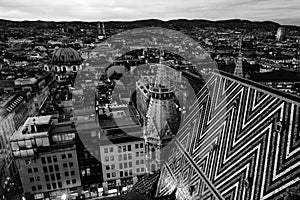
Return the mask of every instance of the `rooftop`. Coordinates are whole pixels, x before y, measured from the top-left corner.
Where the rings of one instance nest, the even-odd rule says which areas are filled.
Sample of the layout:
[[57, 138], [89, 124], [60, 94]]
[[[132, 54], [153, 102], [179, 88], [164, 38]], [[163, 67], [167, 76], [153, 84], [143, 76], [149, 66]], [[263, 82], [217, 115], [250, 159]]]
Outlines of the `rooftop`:
[[45, 116], [31, 117], [26, 120], [23, 126], [22, 126], [12, 135], [11, 140], [12, 141], [22, 140], [40, 137], [48, 137], [49, 132], [51, 125], [51, 115], [49, 115]]

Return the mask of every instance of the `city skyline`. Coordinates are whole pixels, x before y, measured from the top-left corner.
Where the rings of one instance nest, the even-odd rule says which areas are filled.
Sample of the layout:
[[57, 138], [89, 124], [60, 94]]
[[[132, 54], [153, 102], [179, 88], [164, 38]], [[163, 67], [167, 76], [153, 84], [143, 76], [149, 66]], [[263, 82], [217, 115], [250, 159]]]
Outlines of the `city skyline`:
[[219, 0], [212, 2], [202, 0], [200, 1], [189, 0], [184, 2], [180, 0], [169, 2], [162, 2], [155, 0], [150, 2], [130, 0], [125, 2], [120, 0], [108, 1], [109, 0], [99, 1], [92, 0], [84, 1], [60, 1], [56, 0], [50, 1], [16, 1], [12, 2], [5, 0], [0, 5], [1, 19], [16, 20], [16, 21], [29, 20], [60, 21], [131, 21], [143, 19], [158, 19], [166, 21], [173, 19], [205, 19], [214, 21], [218, 20], [233, 19], [245, 19], [253, 21], [273, 21], [285, 25], [300, 25], [298, 18], [297, 12], [300, 8], [300, 4], [295, 0], [290, 0], [284, 5], [278, 0], [251, 1], [247, 0], [240, 1], [234, 0], [227, 1]]

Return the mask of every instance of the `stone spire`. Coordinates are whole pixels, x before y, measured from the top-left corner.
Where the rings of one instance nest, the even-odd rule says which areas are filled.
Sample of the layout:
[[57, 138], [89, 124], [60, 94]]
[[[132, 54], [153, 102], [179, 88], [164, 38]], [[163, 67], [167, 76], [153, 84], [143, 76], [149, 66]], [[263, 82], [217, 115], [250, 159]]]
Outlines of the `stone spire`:
[[172, 135], [175, 135], [179, 127], [180, 119], [180, 113], [177, 107], [175, 99], [175, 86], [171, 84], [171, 82], [167, 67], [161, 63], [157, 65], [157, 73], [155, 81], [151, 84], [149, 89], [150, 93], [150, 101], [146, 117], [146, 123], [144, 131], [144, 135], [146, 146], [146, 163], [147, 171], [150, 172], [156, 171], [160, 165], [160, 161], [161, 149], [172, 139]]
[[241, 37], [239, 45], [239, 53], [238, 57], [236, 61], [236, 65], [234, 73], [235, 76], [241, 77], [245, 76], [243, 74], [243, 64], [242, 49], [242, 39], [243, 41], [242, 37]]

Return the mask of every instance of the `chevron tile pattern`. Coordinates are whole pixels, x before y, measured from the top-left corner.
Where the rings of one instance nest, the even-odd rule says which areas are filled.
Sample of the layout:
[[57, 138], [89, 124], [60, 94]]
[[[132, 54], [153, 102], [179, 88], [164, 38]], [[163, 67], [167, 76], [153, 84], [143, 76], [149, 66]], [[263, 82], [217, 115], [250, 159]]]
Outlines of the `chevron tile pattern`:
[[[289, 98], [279, 96], [271, 90], [249, 83], [224, 74], [213, 73], [206, 85], [198, 95], [198, 101], [189, 108], [177, 136], [164, 152], [165, 163], [161, 171], [156, 197], [168, 194], [177, 187], [178, 199], [182, 200], [193, 199], [202, 199], [255, 200], [283, 199], [288, 189], [293, 188], [300, 189], [300, 104]], [[189, 191], [189, 185], [195, 188], [193, 193]]]

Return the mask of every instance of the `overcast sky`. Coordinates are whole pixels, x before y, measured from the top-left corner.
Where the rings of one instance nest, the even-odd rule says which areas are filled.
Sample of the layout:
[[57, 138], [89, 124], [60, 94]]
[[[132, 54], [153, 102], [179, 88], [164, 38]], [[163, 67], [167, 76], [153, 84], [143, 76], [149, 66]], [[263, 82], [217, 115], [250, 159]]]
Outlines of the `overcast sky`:
[[4, 19], [19, 20], [44, 20], [67, 21], [73, 20], [92, 21], [130, 20], [147, 19], [160, 19], [165, 20], [182, 18], [193, 19], [207, 19], [211, 20], [230, 19], [236, 18], [262, 21], [269, 20], [284, 24], [289, 24], [300, 25], [300, 0], [145, 0], [56, 0], [0, 0], [0, 18]]

